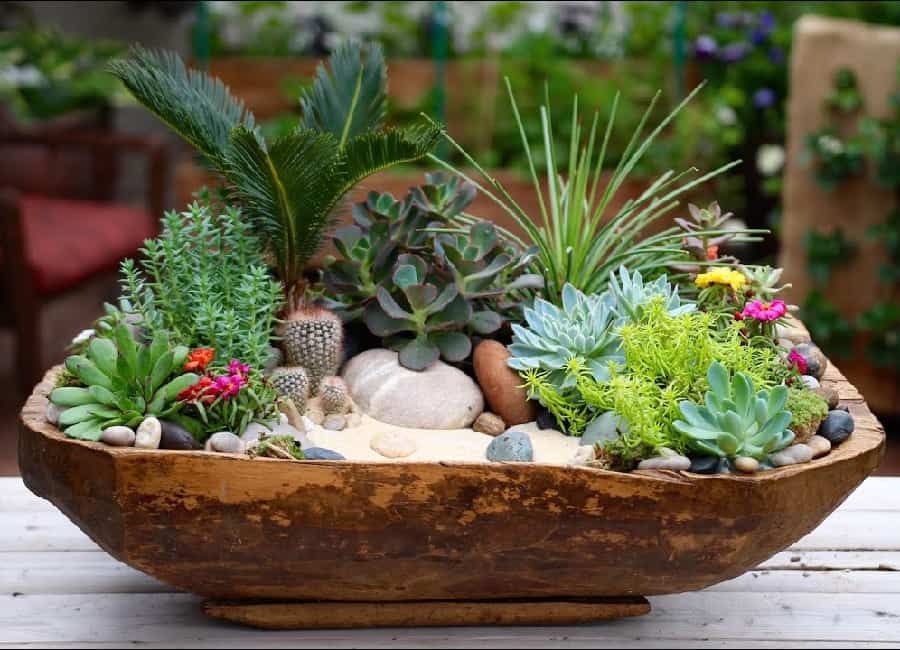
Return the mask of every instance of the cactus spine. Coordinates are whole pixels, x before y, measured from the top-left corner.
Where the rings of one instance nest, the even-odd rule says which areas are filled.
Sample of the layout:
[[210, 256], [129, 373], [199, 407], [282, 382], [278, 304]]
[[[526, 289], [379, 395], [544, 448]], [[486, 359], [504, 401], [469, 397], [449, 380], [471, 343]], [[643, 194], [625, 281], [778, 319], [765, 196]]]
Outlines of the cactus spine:
[[323, 409], [326, 415], [337, 414], [343, 415], [349, 411], [351, 402], [346, 384], [339, 376], [331, 376], [323, 379], [319, 393]]
[[287, 366], [301, 366], [305, 368], [310, 382], [310, 395], [317, 395], [322, 378], [336, 374], [342, 360], [343, 342], [342, 322], [338, 316], [329, 310], [317, 307], [301, 307], [291, 312], [281, 324], [278, 333], [281, 338]]
[[299, 413], [304, 413], [310, 392], [310, 382], [307, 371], [302, 367], [281, 367], [275, 368], [269, 377], [269, 379], [279, 396], [292, 401]]

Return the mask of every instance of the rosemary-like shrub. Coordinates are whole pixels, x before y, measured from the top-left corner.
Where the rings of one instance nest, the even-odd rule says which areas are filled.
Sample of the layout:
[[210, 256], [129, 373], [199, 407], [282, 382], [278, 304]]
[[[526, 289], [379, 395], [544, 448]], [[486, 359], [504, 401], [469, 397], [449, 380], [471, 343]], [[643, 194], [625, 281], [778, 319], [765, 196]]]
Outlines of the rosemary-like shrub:
[[233, 358], [260, 369], [268, 359], [270, 342], [278, 311], [284, 302], [282, 285], [272, 278], [262, 255], [262, 247], [237, 208], [225, 207], [217, 215], [206, 205], [194, 203], [184, 213], [168, 212], [162, 220], [162, 233], [157, 239], [146, 240], [141, 270], [131, 258], [122, 263], [123, 310], [140, 316], [140, 323], [150, 337], [158, 331], [167, 331], [173, 341], [192, 347], [213, 347], [216, 351], [216, 363], [225, 365]]
[[552, 384], [546, 372], [532, 371], [523, 374], [530, 395], [539, 399], [564, 426], [570, 435], [580, 435], [594, 418], [604, 412], [613, 411], [628, 422], [628, 431], [602, 449], [614, 466], [629, 469], [640, 459], [652, 456], [661, 446], [683, 451], [685, 442], [671, 424], [680, 417], [679, 402], [686, 399], [701, 403], [708, 386], [706, 374], [711, 362], [718, 360], [732, 373], [740, 371], [748, 375], [757, 389], [767, 389], [782, 382], [788, 372], [771, 346], [747, 346], [738, 321], [720, 332], [715, 313], [696, 312], [674, 315], [668, 313], [662, 299], [657, 298], [648, 304], [639, 320], [622, 325], [619, 330], [625, 365], [611, 364], [610, 380], [603, 382], [596, 380], [590, 370], [575, 363], [571, 368], [577, 375], [575, 388], [564, 392]]

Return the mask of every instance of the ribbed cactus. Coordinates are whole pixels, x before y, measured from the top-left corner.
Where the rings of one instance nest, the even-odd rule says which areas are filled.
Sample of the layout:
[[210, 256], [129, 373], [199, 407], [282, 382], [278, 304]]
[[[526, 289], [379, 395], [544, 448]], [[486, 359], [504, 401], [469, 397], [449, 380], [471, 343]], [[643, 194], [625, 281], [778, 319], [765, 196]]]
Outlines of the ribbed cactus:
[[301, 414], [305, 412], [307, 400], [310, 395], [310, 382], [307, 371], [302, 367], [295, 366], [291, 367], [276, 367], [269, 377], [269, 379], [279, 396], [293, 401], [295, 407]]
[[348, 389], [343, 380], [337, 376], [329, 376], [322, 380], [319, 394], [321, 399], [321, 404], [326, 415], [337, 414], [346, 414], [350, 409], [351, 402]]
[[310, 395], [316, 395], [323, 378], [336, 374], [342, 360], [343, 332], [342, 323], [339, 317], [329, 310], [317, 307], [300, 307], [289, 314], [279, 327], [278, 333], [281, 337], [287, 366], [301, 366], [305, 368], [310, 381]]

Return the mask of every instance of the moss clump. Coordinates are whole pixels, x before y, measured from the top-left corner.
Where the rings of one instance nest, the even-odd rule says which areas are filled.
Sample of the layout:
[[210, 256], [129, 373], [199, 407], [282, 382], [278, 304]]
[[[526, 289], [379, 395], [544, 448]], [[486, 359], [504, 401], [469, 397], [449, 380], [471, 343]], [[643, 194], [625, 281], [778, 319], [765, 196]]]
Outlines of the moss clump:
[[805, 388], [790, 388], [785, 409], [791, 412], [790, 428], [799, 435], [818, 425], [828, 414], [828, 403], [820, 396]]
[[687, 399], [701, 404], [708, 385], [706, 374], [711, 363], [718, 360], [731, 373], [742, 372], [748, 375], [757, 389], [768, 389], [782, 382], [788, 372], [772, 346], [750, 346], [741, 333], [741, 323], [734, 323], [721, 330], [717, 325], [717, 315], [703, 312], [670, 315], [660, 299], [647, 306], [641, 319], [620, 328], [625, 365], [612, 365], [610, 381], [600, 382], [573, 361], [569, 368], [577, 373], [576, 389], [563, 392], [555, 388], [541, 372], [525, 373], [524, 378], [531, 395], [538, 398], [563, 423], [570, 435], [580, 435], [588, 423], [602, 412], [613, 411], [628, 422], [628, 430], [617, 439], [604, 445], [605, 457], [612, 459], [615, 466], [632, 467], [638, 460], [654, 455], [661, 446], [683, 451], [684, 440], [671, 424], [680, 417], [679, 402]]
[[263, 457], [278, 458], [292, 460], [304, 460], [305, 456], [299, 443], [290, 435], [264, 435], [259, 438], [258, 442], [255, 446], [248, 450], [249, 455], [253, 457]]

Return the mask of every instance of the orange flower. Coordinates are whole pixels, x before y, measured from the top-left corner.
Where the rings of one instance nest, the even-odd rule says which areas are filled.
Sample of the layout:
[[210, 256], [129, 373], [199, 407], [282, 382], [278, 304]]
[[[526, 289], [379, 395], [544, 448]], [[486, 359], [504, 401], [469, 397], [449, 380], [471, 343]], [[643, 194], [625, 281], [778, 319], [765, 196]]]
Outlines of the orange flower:
[[190, 372], [195, 371], [203, 372], [215, 357], [215, 348], [198, 348], [189, 353], [183, 367], [184, 371]]
[[716, 260], [718, 257], [718, 253], [719, 245], [711, 245], [707, 247], [706, 252], [707, 260]]

